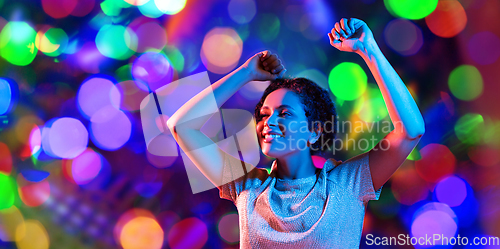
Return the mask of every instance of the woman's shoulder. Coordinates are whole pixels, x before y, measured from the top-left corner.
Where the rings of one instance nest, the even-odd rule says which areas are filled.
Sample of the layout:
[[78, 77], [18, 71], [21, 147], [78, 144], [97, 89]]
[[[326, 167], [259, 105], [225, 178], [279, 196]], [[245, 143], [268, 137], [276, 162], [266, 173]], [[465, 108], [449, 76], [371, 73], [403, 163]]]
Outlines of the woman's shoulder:
[[325, 163], [323, 167], [324, 167], [324, 169], [327, 174], [332, 172], [334, 169], [338, 169], [338, 165], [339, 166], [343, 163], [342, 160], [338, 160], [332, 157], [333, 158], [328, 158]]
[[361, 169], [368, 164], [368, 153], [364, 153], [353, 157], [345, 161], [339, 160], [334, 159], [336, 158], [329, 158], [324, 166], [329, 168], [326, 171], [327, 177], [331, 180], [345, 177], [353, 174]]

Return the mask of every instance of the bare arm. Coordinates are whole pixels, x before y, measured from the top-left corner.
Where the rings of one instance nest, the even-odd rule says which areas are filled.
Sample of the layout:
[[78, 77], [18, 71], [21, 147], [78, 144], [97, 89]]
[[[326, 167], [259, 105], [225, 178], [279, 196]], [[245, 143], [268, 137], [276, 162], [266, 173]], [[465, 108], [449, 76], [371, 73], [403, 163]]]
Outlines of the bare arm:
[[[284, 73], [284, 68], [277, 56], [272, 54], [268, 50], [255, 55], [238, 68], [202, 91], [187, 102], [168, 119], [167, 125], [180, 147], [193, 162], [208, 179], [218, 187], [221, 181], [223, 162], [226, 153], [219, 148], [210, 138], [200, 131], [201, 127], [206, 123], [215, 112], [213, 104], [214, 98], [217, 104], [217, 110], [233, 95], [243, 86], [248, 82], [254, 80], [269, 80], [274, 79]], [[268, 70], [264, 70], [267, 66]]]
[[360, 55], [367, 64], [375, 79], [380, 89], [390, 117], [394, 125], [394, 129], [370, 151], [369, 162], [373, 183], [376, 190], [380, 188], [392, 175], [406, 159], [418, 142], [425, 131], [425, 126], [423, 118], [414, 100], [403, 82], [382, 53], [374, 39], [371, 31], [363, 21], [353, 18], [348, 19], [343, 19], [335, 25], [335, 27], [329, 35], [332, 46], [342, 51], [354, 52]]

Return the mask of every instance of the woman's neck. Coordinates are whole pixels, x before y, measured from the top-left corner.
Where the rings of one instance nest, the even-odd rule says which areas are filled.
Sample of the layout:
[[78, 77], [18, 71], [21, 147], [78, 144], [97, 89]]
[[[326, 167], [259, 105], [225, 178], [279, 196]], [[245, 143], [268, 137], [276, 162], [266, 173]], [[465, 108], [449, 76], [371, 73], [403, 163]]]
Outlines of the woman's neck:
[[277, 167], [277, 177], [283, 179], [294, 179], [305, 178], [314, 175], [316, 172], [316, 168], [313, 163], [311, 155], [309, 151], [305, 150], [298, 153], [290, 154], [285, 157], [280, 158], [276, 159]]

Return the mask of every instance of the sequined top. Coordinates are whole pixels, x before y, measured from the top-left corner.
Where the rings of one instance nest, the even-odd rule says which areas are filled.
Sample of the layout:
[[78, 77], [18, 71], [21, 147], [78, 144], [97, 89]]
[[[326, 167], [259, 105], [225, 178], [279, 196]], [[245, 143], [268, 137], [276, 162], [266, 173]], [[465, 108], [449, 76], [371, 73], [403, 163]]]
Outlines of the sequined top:
[[[240, 241], [240, 248], [359, 248], [366, 205], [369, 200], [378, 200], [382, 189], [374, 190], [368, 163], [368, 152], [336, 166], [334, 160], [328, 158], [322, 169], [318, 169], [316, 175], [304, 178], [289, 180], [281, 179], [276, 177], [276, 160], [272, 162], [271, 174], [264, 169], [254, 168], [242, 177], [218, 187], [220, 191], [220, 197], [233, 201], [237, 208], [239, 215]], [[226, 157], [223, 177], [230, 177], [233, 171], [228, 166], [236, 158]]]

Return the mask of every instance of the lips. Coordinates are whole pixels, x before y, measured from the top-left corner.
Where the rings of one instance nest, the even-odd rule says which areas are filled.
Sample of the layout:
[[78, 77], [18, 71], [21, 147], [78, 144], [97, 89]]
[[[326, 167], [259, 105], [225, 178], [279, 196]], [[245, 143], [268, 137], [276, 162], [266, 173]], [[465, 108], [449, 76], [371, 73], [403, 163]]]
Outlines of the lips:
[[263, 140], [265, 143], [269, 143], [278, 139], [281, 139], [285, 136], [281, 134], [273, 131], [266, 131], [261, 134], [263, 134], [262, 136]]

